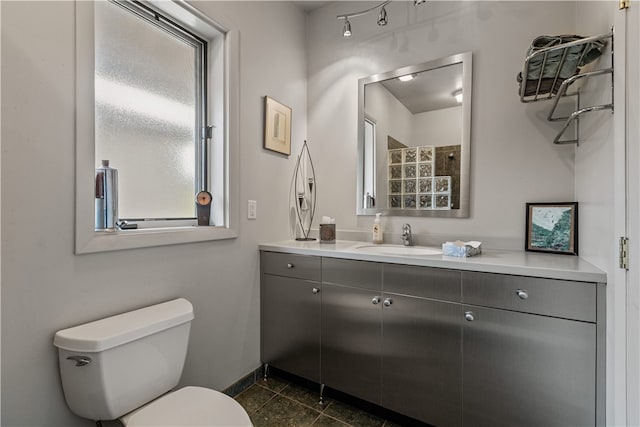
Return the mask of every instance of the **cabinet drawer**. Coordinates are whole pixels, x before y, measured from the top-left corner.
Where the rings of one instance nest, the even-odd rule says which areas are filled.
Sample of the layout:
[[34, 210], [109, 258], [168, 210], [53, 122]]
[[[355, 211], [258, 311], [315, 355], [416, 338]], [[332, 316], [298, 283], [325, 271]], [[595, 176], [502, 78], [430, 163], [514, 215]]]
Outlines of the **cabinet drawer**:
[[464, 303], [499, 308], [524, 312], [592, 322], [596, 322], [596, 283], [589, 283], [496, 274], [472, 272], [462, 272], [462, 299]]
[[461, 302], [461, 272], [437, 268], [422, 267], [403, 265], [385, 264], [383, 268], [383, 284], [384, 292], [396, 293], [420, 297], [458, 302]]
[[329, 258], [323, 258], [322, 265], [322, 278], [323, 282], [338, 284], [373, 290], [382, 290], [382, 263]]
[[264, 273], [283, 276], [317, 281], [321, 280], [321, 257], [271, 252], [261, 252], [261, 271]]

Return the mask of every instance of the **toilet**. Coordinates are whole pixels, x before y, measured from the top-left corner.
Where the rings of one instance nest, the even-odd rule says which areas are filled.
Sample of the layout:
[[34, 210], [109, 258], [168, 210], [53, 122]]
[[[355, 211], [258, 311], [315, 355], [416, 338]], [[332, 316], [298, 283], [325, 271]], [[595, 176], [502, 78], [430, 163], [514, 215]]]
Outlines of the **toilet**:
[[191, 302], [181, 298], [59, 331], [55, 335], [54, 344], [58, 349], [60, 374], [66, 402], [73, 414], [96, 421], [119, 419], [125, 427], [198, 426], [221, 427], [253, 427], [249, 416], [239, 403], [227, 395], [208, 388], [188, 386], [173, 391], [181, 376], [187, 349], [191, 322], [194, 317]]

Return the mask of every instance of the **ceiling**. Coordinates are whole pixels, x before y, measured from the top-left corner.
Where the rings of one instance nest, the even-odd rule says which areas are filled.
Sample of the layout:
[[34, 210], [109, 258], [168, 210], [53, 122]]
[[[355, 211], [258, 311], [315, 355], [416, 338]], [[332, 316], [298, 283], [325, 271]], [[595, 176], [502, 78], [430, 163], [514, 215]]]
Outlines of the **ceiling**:
[[422, 72], [415, 75], [412, 81], [402, 82], [395, 78], [379, 82], [404, 105], [413, 114], [455, 107], [460, 105], [455, 99], [452, 94], [455, 90], [462, 88], [462, 64], [456, 64]]
[[297, 1], [292, 1], [293, 5], [294, 4], [303, 10], [307, 13], [308, 13], [321, 7], [332, 2], [328, 1], [324, 1], [304, 0], [299, 0]]

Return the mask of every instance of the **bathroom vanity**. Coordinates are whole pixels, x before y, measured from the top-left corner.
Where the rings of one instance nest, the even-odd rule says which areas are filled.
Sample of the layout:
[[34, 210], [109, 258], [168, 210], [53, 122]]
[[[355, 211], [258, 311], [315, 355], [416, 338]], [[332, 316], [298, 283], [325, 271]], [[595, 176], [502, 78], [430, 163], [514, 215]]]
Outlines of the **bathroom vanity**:
[[424, 256], [372, 254], [358, 249], [364, 243], [339, 241], [335, 245], [289, 241], [261, 245], [261, 347], [263, 363], [436, 426], [523, 425], [537, 426], [604, 425], [605, 273], [577, 257], [519, 252], [486, 252], [476, 258], [460, 259], [436, 255]]

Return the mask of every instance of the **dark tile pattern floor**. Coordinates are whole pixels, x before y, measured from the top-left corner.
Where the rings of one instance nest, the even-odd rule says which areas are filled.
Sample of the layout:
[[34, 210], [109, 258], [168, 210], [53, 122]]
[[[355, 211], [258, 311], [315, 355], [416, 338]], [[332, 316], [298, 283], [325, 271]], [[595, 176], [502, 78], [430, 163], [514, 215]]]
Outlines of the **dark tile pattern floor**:
[[270, 376], [267, 380], [261, 379], [239, 394], [235, 398], [247, 411], [255, 427], [362, 427], [398, 427], [402, 425], [366, 411], [349, 403], [342, 402], [336, 398], [325, 396], [324, 404], [319, 404], [319, 390], [312, 384], [307, 385], [274, 376]]

